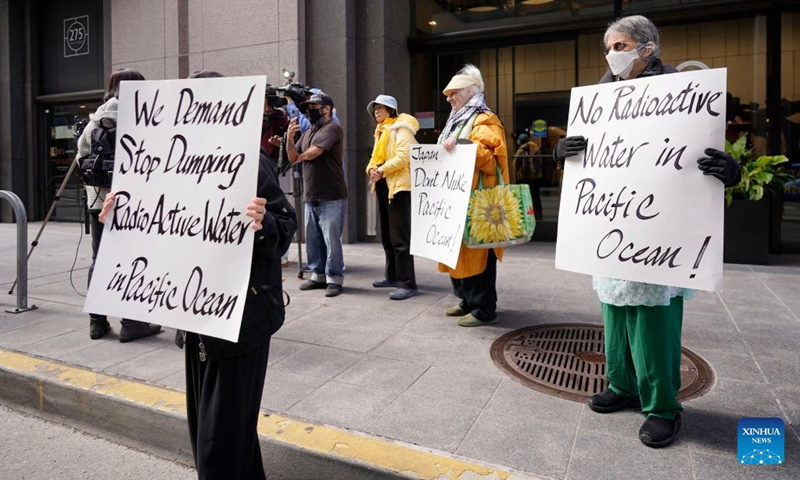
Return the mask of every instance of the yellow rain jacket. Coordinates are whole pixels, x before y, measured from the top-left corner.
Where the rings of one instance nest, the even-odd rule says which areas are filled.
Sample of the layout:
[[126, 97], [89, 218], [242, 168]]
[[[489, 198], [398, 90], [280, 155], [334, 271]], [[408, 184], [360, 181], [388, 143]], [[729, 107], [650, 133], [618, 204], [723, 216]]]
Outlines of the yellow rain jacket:
[[[461, 138], [467, 138], [477, 145], [475, 168], [472, 185], [473, 190], [477, 188], [479, 177], [479, 172], [483, 172], [483, 178], [484, 188], [492, 187], [497, 185], [496, 165], [499, 165], [505, 183], [509, 183], [507, 148], [503, 127], [499, 119], [492, 113], [480, 113], [475, 119], [471, 131], [463, 130], [459, 136]], [[457, 264], [455, 270], [440, 263], [437, 269], [441, 272], [449, 273], [452, 278], [459, 279], [470, 277], [482, 273], [486, 267], [489, 249], [469, 249], [462, 243]], [[504, 248], [493, 248], [498, 260], [502, 261]]]
[[[371, 169], [376, 168], [384, 175], [389, 189], [388, 198], [391, 200], [396, 192], [411, 191], [410, 154], [410, 146], [417, 143], [415, 135], [419, 128], [419, 124], [415, 117], [401, 112], [391, 125], [377, 125], [375, 131], [375, 141], [372, 157], [366, 171], [368, 176]], [[379, 148], [379, 138], [385, 130], [389, 136], [383, 155], [376, 154], [375, 149]], [[372, 190], [374, 194], [374, 184]]]

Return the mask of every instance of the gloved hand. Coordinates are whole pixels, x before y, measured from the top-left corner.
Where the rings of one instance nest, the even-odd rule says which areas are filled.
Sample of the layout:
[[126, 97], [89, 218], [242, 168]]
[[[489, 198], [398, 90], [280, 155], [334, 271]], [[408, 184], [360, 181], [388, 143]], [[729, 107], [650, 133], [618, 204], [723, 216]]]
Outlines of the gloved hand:
[[697, 160], [698, 168], [706, 175], [710, 175], [715, 177], [722, 181], [726, 188], [737, 185], [741, 179], [741, 169], [739, 164], [729, 153], [711, 148], [707, 148], [703, 151], [707, 156]]
[[559, 166], [563, 166], [565, 159], [572, 156], [576, 155], [586, 149], [587, 143], [587, 139], [582, 136], [570, 136], [559, 140], [555, 148], [553, 154], [554, 159]]

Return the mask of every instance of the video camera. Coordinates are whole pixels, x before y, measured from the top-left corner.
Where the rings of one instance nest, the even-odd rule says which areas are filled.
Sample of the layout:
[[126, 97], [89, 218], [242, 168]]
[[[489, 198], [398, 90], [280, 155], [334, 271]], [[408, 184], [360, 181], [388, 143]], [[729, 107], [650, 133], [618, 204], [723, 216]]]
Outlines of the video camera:
[[85, 128], [88, 124], [88, 119], [84, 117], [80, 117], [79, 115], [74, 115], [73, 133], [75, 138], [79, 138]]
[[285, 85], [275, 89], [275, 94], [267, 94], [267, 103], [272, 108], [281, 108], [286, 106], [287, 104], [286, 96], [290, 97], [297, 105], [305, 101], [306, 97], [311, 94], [311, 87], [298, 83], [288, 83]]

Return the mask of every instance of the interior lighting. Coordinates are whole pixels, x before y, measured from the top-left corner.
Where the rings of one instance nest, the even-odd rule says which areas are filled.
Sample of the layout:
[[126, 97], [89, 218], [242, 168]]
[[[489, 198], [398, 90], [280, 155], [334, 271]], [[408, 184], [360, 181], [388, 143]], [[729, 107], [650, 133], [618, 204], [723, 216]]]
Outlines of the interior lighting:
[[520, 3], [524, 5], [543, 5], [549, 3], [551, 3], [555, 0], [522, 0]]
[[470, 12], [479, 13], [483, 13], [490, 12], [495, 10], [499, 7], [493, 6], [477, 6], [475, 7], [468, 8], [469, 13]]
[[437, 24], [438, 23], [434, 20], [432, 20], [428, 22], [428, 25], [432, 26], [436, 26]]

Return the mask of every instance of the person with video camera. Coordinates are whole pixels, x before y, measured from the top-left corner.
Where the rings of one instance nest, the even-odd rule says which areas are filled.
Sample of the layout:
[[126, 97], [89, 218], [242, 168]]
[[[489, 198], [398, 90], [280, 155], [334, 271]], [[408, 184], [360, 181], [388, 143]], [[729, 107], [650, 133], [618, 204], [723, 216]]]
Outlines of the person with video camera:
[[281, 140], [288, 127], [289, 119], [286, 112], [280, 108], [277, 93], [276, 89], [268, 85], [266, 91], [266, 100], [264, 106], [264, 112], [262, 125], [261, 146], [267, 156], [271, 161], [277, 168]]
[[[90, 227], [92, 239], [92, 260], [88, 272], [88, 281], [90, 284], [103, 232], [103, 224], [98, 220], [105, 196], [109, 193], [114, 163], [114, 151], [116, 144], [116, 132], [119, 86], [122, 81], [134, 81], [145, 80], [144, 76], [136, 70], [124, 68], [112, 72], [108, 79], [103, 103], [94, 114], [89, 115], [90, 120], [79, 136], [76, 161], [82, 173], [85, 184]], [[161, 330], [161, 326], [128, 319], [122, 319], [119, 340], [124, 343], [143, 337], [155, 334]], [[89, 331], [91, 339], [101, 339], [111, 328], [106, 316], [90, 313], [90, 324]]]
[[285, 106], [289, 119], [297, 121], [300, 128], [300, 132], [305, 132], [311, 127], [311, 123], [305, 115], [299, 108], [298, 105], [302, 104], [307, 99], [307, 95], [312, 92], [299, 84], [290, 84], [281, 88], [286, 103]]
[[300, 135], [299, 141], [294, 138], [302, 130], [297, 119], [291, 119], [287, 132], [286, 152], [291, 163], [297, 164], [303, 161], [304, 203], [306, 230], [306, 246], [309, 269], [313, 271], [311, 278], [300, 286], [300, 290], [326, 289], [326, 297], [335, 297], [342, 292], [344, 266], [341, 235], [343, 223], [342, 218], [347, 192], [342, 163], [343, 153], [343, 128], [333, 120], [334, 101], [325, 94], [314, 94], [299, 107], [311, 123], [311, 127]]

